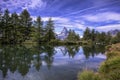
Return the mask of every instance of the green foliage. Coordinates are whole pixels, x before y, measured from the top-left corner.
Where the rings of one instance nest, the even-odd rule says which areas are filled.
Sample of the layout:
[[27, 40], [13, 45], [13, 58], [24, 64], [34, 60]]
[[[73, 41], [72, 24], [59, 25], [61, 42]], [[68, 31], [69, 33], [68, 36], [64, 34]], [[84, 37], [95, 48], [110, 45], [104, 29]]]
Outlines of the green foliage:
[[51, 18], [50, 18], [47, 23], [46, 26], [45, 30], [46, 32], [44, 38], [44, 39], [46, 42], [50, 42], [51, 40], [56, 39], [56, 37], [54, 31], [54, 24]]
[[54, 24], [51, 18], [50, 18], [44, 28], [43, 23], [43, 21], [42, 21], [40, 16], [37, 17], [36, 22], [35, 20], [33, 24], [32, 19], [29, 13], [26, 9], [21, 12], [19, 16], [16, 12], [15, 12], [10, 15], [9, 12], [9, 11], [7, 8], [2, 15], [2, 13], [0, 13], [0, 43], [5, 44], [13, 44], [22, 43], [28, 41], [30, 42], [35, 41], [39, 43], [43, 42], [47, 43], [45, 42], [49, 43], [52, 40], [56, 39], [56, 36], [54, 32]]
[[104, 80], [102, 79], [101, 79], [99, 75], [94, 73], [93, 71], [88, 71], [87, 70], [83, 71], [83, 72], [78, 74], [78, 80]]
[[111, 45], [109, 45], [104, 48], [108, 51], [111, 47]]
[[107, 47], [107, 52], [108, 50], [107, 55], [107, 59], [101, 66], [99, 70], [100, 74], [102, 74], [102, 77], [103, 75], [106, 79], [113, 80], [120, 80], [120, 75], [119, 77], [120, 73], [120, 44], [113, 44], [115, 45], [111, 45]]
[[9, 11], [7, 8], [4, 12], [4, 13], [1, 17], [2, 19], [0, 20], [2, 24], [0, 24], [1, 25], [0, 27], [1, 31], [0, 35], [1, 33], [0, 39], [1, 43], [5, 43], [10, 44], [8, 43], [12, 44], [11, 43], [13, 44], [20, 43], [30, 38], [31, 28], [32, 22], [32, 18], [31, 20], [30, 15], [28, 11], [27, 10], [23, 10], [21, 14], [20, 13], [20, 17], [17, 13], [12, 13], [10, 16]]
[[66, 41], [70, 41], [68, 42], [73, 41], [79, 41], [80, 39], [79, 35], [75, 33], [75, 31], [70, 29], [68, 35], [66, 39]]
[[[106, 47], [107, 51], [107, 58], [105, 62], [103, 62], [99, 69], [99, 72], [98, 75], [100, 77], [94, 80], [100, 80], [98, 79], [103, 80], [120, 80], [120, 43], [112, 45], [110, 45]], [[78, 79], [79, 80], [93, 80], [95, 79], [91, 76], [95, 76], [96, 74], [90, 71], [84, 71], [83, 73], [79, 74]], [[89, 50], [90, 49], [86, 50], [89, 51]]]
[[110, 80], [120, 80], [120, 57], [115, 57], [111, 58], [107, 60], [101, 65], [100, 69], [100, 73], [106, 78]]
[[120, 41], [120, 32], [118, 32], [116, 36], [111, 39], [111, 43], [116, 44], [114, 43], [119, 43]]
[[26, 40], [30, 39], [31, 28], [32, 22], [32, 18], [31, 18], [29, 13], [26, 9], [22, 11], [20, 15], [20, 25], [23, 26], [24, 30], [23, 31], [24, 36], [23, 34], [23, 39]]
[[107, 57], [108, 59], [118, 56], [120, 56], [120, 52], [114, 51], [107, 53]]
[[120, 42], [120, 33], [119, 31], [115, 37], [114, 38], [110, 32], [105, 33], [107, 32], [100, 32], [93, 30], [95, 29], [89, 30], [91, 29], [87, 28], [86, 29], [84, 32], [83, 36], [83, 40], [89, 41], [90, 40], [93, 42], [91, 43], [99, 44], [106, 45], [114, 43], [116, 43]]
[[37, 33], [36, 37], [36, 41], [39, 43], [44, 40], [42, 40], [43, 36], [43, 21], [42, 21], [40, 16], [38, 16], [36, 21], [35, 22], [35, 23], [37, 27], [36, 33]]
[[99, 54], [100, 53], [104, 53], [105, 51], [105, 47], [101, 45], [84, 45], [83, 48], [84, 54], [86, 58], [89, 58], [90, 56], [94, 57], [94, 56]]
[[83, 38], [84, 40], [88, 40], [91, 39], [91, 32], [89, 28], [87, 27], [85, 31], [84, 32]]

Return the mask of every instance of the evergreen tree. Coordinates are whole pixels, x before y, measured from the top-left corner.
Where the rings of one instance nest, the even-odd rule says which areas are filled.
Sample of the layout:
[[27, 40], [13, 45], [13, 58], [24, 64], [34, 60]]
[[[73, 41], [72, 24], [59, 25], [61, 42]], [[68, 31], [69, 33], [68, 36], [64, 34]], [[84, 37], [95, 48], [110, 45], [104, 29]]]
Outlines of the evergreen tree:
[[95, 35], [95, 31], [96, 30], [92, 29], [91, 36], [91, 40], [94, 41], [95, 41], [96, 33]]
[[2, 12], [0, 8], [0, 40], [2, 37], [3, 28], [2, 19]]
[[9, 10], [7, 8], [4, 12], [3, 18], [3, 22], [2, 29], [3, 30], [2, 37], [2, 42], [5, 43], [9, 43], [9, 36], [10, 38], [9, 34], [10, 28], [9, 30], [10, 23], [10, 19]]
[[29, 13], [25, 8], [25, 11], [24, 9], [20, 15], [20, 22], [21, 28], [24, 28], [22, 29], [23, 35], [23, 39], [25, 40], [30, 39], [31, 28], [32, 22], [32, 18], [31, 18]]
[[120, 30], [116, 35], [111, 37], [111, 39], [110, 43], [112, 44], [119, 43], [120, 41]]
[[40, 16], [38, 16], [37, 19], [36, 23], [37, 27], [37, 40], [38, 42], [42, 41], [43, 33], [43, 23]]
[[79, 39], [80, 39], [78, 34], [75, 33], [75, 31], [70, 29], [68, 35], [66, 39], [68, 41], [79, 41]]
[[111, 44], [111, 41], [112, 37], [110, 33], [111, 32], [107, 32], [106, 37], [106, 42], [104, 43], [109, 44]]
[[18, 30], [19, 32], [18, 28], [19, 24], [19, 20], [18, 16], [16, 12], [14, 12], [11, 16], [11, 23], [13, 27], [12, 32], [11, 39], [12, 37], [12, 42], [14, 43], [18, 43], [19, 41], [19, 39]]
[[85, 31], [84, 32], [83, 38], [84, 40], [88, 40], [91, 39], [91, 32], [89, 28], [87, 27]]
[[116, 36], [116, 39], [117, 43], [120, 42], [120, 31], [119, 31]]
[[56, 39], [56, 37], [54, 31], [54, 24], [51, 18], [50, 17], [46, 25], [46, 33], [44, 38], [46, 42], [47, 41], [50, 42], [52, 40]]

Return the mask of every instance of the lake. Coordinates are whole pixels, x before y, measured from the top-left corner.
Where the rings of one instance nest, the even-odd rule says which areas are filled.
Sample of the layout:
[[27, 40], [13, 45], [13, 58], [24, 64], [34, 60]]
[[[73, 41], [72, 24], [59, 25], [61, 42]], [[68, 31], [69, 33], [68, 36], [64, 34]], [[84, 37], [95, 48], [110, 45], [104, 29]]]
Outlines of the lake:
[[19, 45], [11, 45], [7, 46], [0, 46], [0, 80], [77, 80], [77, 76], [78, 72], [81, 72], [86, 69], [90, 70], [97, 71], [102, 61], [103, 62], [106, 58], [105, 54], [104, 56], [105, 51], [105, 47], [103, 46], [98, 45], [84, 46], [77, 46], [79, 45], [71, 46], [60, 46], [42, 45], [25, 45], [27, 46]]

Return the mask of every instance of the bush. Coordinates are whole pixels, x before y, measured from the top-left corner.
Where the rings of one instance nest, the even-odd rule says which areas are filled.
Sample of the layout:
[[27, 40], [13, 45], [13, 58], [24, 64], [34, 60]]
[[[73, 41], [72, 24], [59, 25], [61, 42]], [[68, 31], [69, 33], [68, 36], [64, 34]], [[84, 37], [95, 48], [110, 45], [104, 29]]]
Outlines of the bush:
[[111, 51], [113, 52], [108, 52], [107, 55], [108, 60], [109, 59], [115, 57], [120, 56], [120, 52], [116, 51]]
[[110, 80], [120, 80], [120, 57], [118, 56], [119, 57], [114, 57], [107, 60], [102, 64], [99, 70], [100, 74], [101, 74], [105, 77]]
[[109, 45], [105, 47], [108, 52], [112, 46], [110, 45]]
[[88, 71], [87, 70], [83, 71], [83, 72], [78, 74], [78, 80], [104, 80], [102, 79], [101, 79], [99, 75], [94, 73], [93, 71]]

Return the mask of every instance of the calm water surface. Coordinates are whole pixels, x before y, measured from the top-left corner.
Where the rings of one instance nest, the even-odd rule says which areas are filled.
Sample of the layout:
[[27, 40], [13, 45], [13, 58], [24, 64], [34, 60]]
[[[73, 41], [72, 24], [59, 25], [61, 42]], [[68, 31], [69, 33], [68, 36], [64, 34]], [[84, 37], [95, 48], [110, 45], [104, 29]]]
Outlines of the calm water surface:
[[87, 46], [81, 47], [83, 46], [49, 46], [51, 45], [43, 46], [33, 46], [27, 45], [29, 46], [23, 46], [17, 45], [15, 46], [1, 46], [0, 49], [0, 80], [77, 80], [77, 76], [78, 72], [80, 72], [85, 69], [89, 69], [92, 70], [97, 71], [99, 67], [101, 62], [103, 62], [106, 58], [107, 57], [103, 54], [105, 50], [103, 46], [94, 46], [96, 45]]

